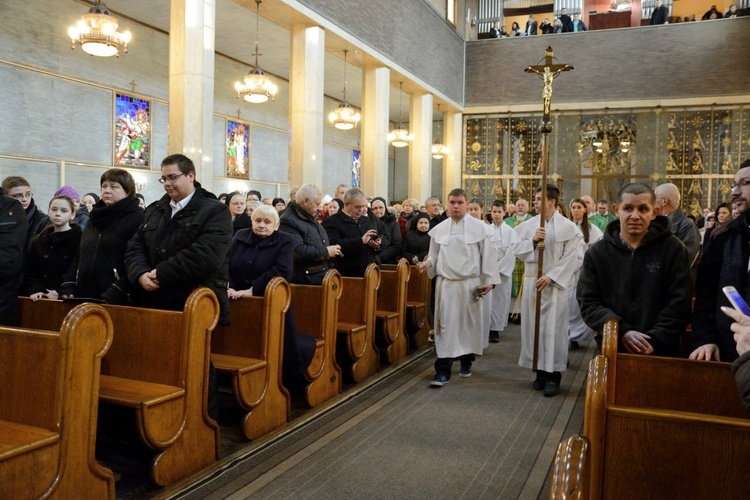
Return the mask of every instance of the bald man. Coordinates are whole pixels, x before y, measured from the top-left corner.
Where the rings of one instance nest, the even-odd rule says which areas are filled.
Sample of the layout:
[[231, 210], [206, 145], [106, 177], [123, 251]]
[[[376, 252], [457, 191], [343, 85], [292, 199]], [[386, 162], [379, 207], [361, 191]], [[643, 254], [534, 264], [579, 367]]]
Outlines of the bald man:
[[658, 214], [667, 216], [670, 221], [672, 233], [680, 239], [688, 250], [689, 258], [691, 266], [695, 263], [699, 253], [701, 241], [700, 233], [697, 227], [690, 219], [686, 218], [680, 206], [681, 196], [678, 187], [671, 183], [665, 183], [656, 187], [655, 191], [656, 199], [655, 208], [659, 210]]

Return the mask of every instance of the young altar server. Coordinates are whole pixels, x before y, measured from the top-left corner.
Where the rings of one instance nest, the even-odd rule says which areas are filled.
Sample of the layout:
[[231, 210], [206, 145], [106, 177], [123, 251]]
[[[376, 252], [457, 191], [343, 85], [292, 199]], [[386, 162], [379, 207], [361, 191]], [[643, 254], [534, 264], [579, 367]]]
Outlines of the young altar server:
[[[542, 201], [541, 187], [536, 188], [534, 206], [538, 215], [515, 228], [520, 240], [516, 247], [516, 256], [525, 262], [525, 272], [521, 290], [522, 344], [519, 365], [526, 368], [533, 368], [535, 320], [537, 290], [542, 291], [538, 349], [537, 375], [533, 385], [534, 390], [542, 390], [545, 396], [555, 396], [559, 391], [561, 376], [567, 367], [568, 349], [568, 311], [567, 288], [573, 285], [575, 272], [580, 264], [578, 256], [581, 234], [574, 223], [561, 215], [556, 208], [561, 193], [555, 185], [547, 185], [546, 200]], [[538, 278], [539, 253], [537, 247], [540, 241], [544, 241], [543, 276]], [[546, 221], [545, 228], [540, 228], [540, 216], [544, 216]]]

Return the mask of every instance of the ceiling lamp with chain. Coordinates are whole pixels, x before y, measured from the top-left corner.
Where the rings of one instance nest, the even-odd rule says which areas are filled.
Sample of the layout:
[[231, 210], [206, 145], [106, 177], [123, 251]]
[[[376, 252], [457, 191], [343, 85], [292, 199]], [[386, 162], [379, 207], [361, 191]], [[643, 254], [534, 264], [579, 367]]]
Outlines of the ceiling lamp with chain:
[[266, 102], [269, 98], [274, 100], [278, 90], [278, 86], [272, 82], [260, 67], [258, 63], [259, 51], [259, 7], [263, 0], [255, 0], [256, 6], [256, 24], [255, 55], [255, 65], [248, 75], [244, 76], [244, 83], [236, 82], [235, 87], [238, 98], [244, 98], [245, 101], [252, 103], [261, 103]]
[[388, 136], [388, 140], [391, 145], [395, 147], [403, 147], [408, 146], [412, 143], [413, 137], [403, 125], [401, 121], [401, 102], [403, 91], [402, 93], [403, 82], [400, 82], [399, 107], [399, 117], [396, 128], [391, 131]]
[[349, 130], [357, 127], [361, 117], [359, 113], [350, 105], [346, 99], [346, 71], [347, 65], [346, 60], [348, 50], [344, 49], [344, 78], [343, 99], [337, 107], [329, 115], [329, 119], [331, 126], [342, 130]]
[[97, 1], [74, 27], [70, 27], [68, 31], [71, 41], [71, 49], [75, 49], [77, 42], [81, 44], [83, 50], [93, 56], [105, 57], [118, 56], [121, 48], [127, 54], [131, 35], [128, 31], [121, 33], [117, 31], [118, 21], [101, 2]]
[[[438, 123], [438, 132], [436, 135], [436, 139], [432, 146], [431, 150], [431, 154], [434, 159], [441, 159], [448, 154], [449, 150], [442, 142], [442, 118]], [[439, 103], [437, 106], [438, 113], [439, 113], [440, 105]]]

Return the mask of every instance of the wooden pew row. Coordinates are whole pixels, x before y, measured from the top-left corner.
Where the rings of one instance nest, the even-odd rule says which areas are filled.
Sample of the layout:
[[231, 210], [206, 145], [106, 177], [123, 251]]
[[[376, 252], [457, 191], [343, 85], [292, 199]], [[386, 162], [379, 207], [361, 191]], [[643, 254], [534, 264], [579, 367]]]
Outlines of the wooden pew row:
[[[219, 308], [215, 295], [208, 288], [198, 288], [188, 297], [183, 312], [168, 311], [107, 305], [103, 307], [111, 316], [114, 327], [114, 337], [112, 346], [102, 361], [99, 400], [105, 403], [133, 409], [138, 435], [148, 447], [159, 452], [151, 463], [150, 474], [156, 485], [165, 486], [200, 470], [219, 458], [219, 429], [217, 423], [208, 416], [207, 407], [211, 333], [217, 323]], [[27, 298], [19, 298], [19, 322], [25, 327], [44, 329], [57, 329], [72, 306], [67, 302], [42, 300], [35, 303]]]
[[214, 330], [211, 341], [211, 358], [217, 371], [231, 374], [233, 391], [238, 406], [247, 412], [241, 424], [244, 435], [251, 440], [275, 429], [289, 421], [291, 417], [291, 399], [288, 391], [282, 384], [283, 343], [286, 313], [289, 307], [291, 295], [289, 284], [282, 277], [275, 277], [267, 284], [264, 297], [246, 297], [231, 301], [231, 312], [232, 322], [230, 326], [219, 326]]
[[101, 359], [112, 344], [112, 322], [104, 308], [91, 304], [82, 304], [70, 311], [57, 331], [0, 327], [0, 498], [115, 498], [115, 483], [113, 473], [95, 461], [95, 451], [100, 367]]
[[[632, 406], [620, 395], [618, 404], [609, 403], [612, 397], [609, 393], [609, 358], [599, 355], [591, 362], [588, 373], [584, 433], [591, 443], [591, 458], [589, 498], [690, 498], [694, 499], [741, 498], [747, 494], [747, 457], [750, 453], [750, 419], [669, 409]], [[701, 386], [703, 381], [688, 377], [682, 380], [673, 379], [674, 389], [686, 393]], [[731, 397], [738, 398], [736, 389], [730, 394], [725, 394], [727, 407]], [[661, 371], [657, 375], [666, 378], [673, 374]], [[707, 392], [713, 388], [699, 389]]]
[[340, 302], [337, 329], [338, 340], [337, 347], [339, 365], [347, 366], [347, 374], [354, 382], [358, 383], [375, 374], [379, 369], [379, 353], [375, 345], [375, 322], [377, 291], [380, 285], [380, 270], [375, 263], [368, 265], [363, 278], [343, 277], [343, 293]]
[[[432, 320], [429, 316], [431, 296], [431, 281], [426, 273], [420, 273], [416, 266], [410, 265], [410, 277], [408, 282], [406, 304], [406, 321], [405, 326], [411, 349], [417, 349], [428, 344], [428, 338]], [[395, 271], [397, 267], [393, 265], [382, 265], [383, 270]]]
[[376, 335], [383, 360], [390, 365], [407, 356], [409, 344], [405, 330], [406, 316], [406, 305], [407, 289], [410, 276], [410, 271], [408, 263], [405, 259], [401, 259], [395, 270], [381, 270], [381, 283], [377, 294], [376, 321]]
[[590, 445], [588, 439], [582, 436], [572, 436], [566, 440], [559, 442], [551, 474], [549, 500], [585, 500], [589, 499]]
[[337, 270], [329, 270], [323, 280], [322, 286], [302, 285], [291, 285], [293, 312], [299, 333], [311, 335], [316, 338], [316, 350], [312, 361], [304, 375], [309, 383], [305, 389], [305, 400], [310, 407], [314, 407], [341, 393], [342, 388], [341, 371], [336, 359], [337, 339], [337, 325], [339, 313], [339, 301], [343, 293], [342, 278]]

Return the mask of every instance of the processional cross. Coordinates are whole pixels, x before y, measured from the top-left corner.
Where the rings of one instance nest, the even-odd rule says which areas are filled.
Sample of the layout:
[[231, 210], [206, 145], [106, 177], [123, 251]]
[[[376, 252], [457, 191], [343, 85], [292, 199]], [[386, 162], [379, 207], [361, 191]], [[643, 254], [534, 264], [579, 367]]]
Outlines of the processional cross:
[[[546, 215], [544, 209], [547, 198], [547, 181], [549, 158], [549, 135], [552, 130], [551, 115], [552, 82], [561, 72], [573, 70], [572, 66], [568, 64], [554, 64], [553, 50], [549, 45], [545, 52], [544, 65], [540, 64], [533, 66], [528, 66], [523, 70], [528, 73], [535, 73], [543, 79], [544, 85], [542, 94], [543, 104], [543, 116], [541, 128], [542, 134], [542, 179], [540, 228], [544, 228]], [[542, 292], [537, 289], [536, 298], [534, 340], [533, 365], [533, 372], [537, 371], [539, 345], [541, 301]], [[537, 244], [538, 254], [538, 268], [537, 281], [543, 277], [543, 261], [545, 245], [543, 240]]]

